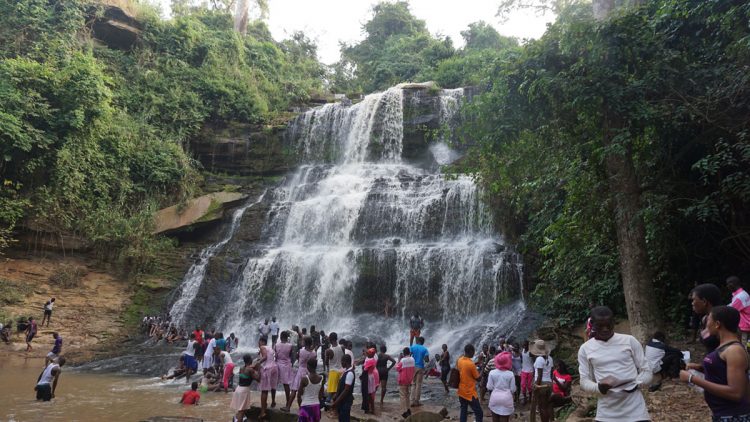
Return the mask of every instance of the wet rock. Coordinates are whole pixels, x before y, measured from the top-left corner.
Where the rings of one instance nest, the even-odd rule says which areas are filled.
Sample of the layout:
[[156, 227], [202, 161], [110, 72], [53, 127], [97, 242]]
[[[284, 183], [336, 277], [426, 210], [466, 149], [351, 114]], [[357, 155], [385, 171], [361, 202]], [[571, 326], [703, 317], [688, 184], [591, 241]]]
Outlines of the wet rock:
[[412, 415], [405, 419], [405, 422], [439, 422], [445, 419], [447, 414], [448, 414], [447, 409], [443, 408], [444, 414], [440, 413], [436, 413], [427, 411], [423, 411], [414, 413]]
[[234, 192], [218, 192], [202, 196], [191, 200], [185, 205], [175, 205], [158, 211], [154, 217], [155, 223], [154, 233], [157, 234], [163, 233], [167, 234], [177, 232], [193, 226], [218, 220], [223, 217], [225, 209], [247, 198], [245, 194]]
[[[297, 413], [285, 412], [275, 409], [267, 409], [267, 413], [268, 417], [263, 421], [278, 422], [295, 422], [299, 419]], [[259, 407], [254, 406], [245, 412], [245, 414], [249, 421], [259, 421], [262, 419], [259, 418], [261, 410]]]
[[249, 176], [279, 176], [287, 173], [296, 163], [296, 158], [291, 150], [284, 140], [282, 127], [269, 127], [257, 125], [234, 123], [205, 127], [198, 136], [190, 140], [190, 148], [197, 160], [210, 172]]

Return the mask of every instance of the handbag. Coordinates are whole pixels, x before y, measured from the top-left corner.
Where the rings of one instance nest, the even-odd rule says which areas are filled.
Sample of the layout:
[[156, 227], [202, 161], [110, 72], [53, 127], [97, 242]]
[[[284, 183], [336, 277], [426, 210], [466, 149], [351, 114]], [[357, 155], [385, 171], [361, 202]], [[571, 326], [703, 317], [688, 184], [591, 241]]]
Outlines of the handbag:
[[448, 384], [450, 388], [452, 388], [456, 389], [459, 387], [460, 379], [460, 374], [459, 370], [455, 367], [454, 367], [450, 369], [448, 380]]

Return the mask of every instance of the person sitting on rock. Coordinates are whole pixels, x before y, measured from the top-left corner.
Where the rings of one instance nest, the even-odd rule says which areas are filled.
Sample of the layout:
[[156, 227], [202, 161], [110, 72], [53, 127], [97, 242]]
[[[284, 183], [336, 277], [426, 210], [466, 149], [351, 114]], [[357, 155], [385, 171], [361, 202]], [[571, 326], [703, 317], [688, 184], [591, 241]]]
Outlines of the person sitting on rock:
[[187, 374], [187, 367], [185, 363], [185, 355], [181, 354], [178, 361], [178, 365], [173, 371], [171, 375], [163, 375], [161, 380], [177, 379]]

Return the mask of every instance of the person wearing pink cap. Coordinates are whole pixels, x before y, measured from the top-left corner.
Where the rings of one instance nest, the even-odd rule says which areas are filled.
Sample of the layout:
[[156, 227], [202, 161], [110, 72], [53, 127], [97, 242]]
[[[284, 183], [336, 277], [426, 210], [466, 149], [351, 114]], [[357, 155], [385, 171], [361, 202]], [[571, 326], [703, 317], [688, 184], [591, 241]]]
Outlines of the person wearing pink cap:
[[487, 388], [491, 393], [489, 401], [489, 408], [492, 414], [492, 418], [493, 422], [508, 422], [511, 415], [514, 415], [514, 394], [516, 390], [515, 374], [512, 371], [512, 356], [510, 352], [501, 352], [494, 357], [494, 364], [495, 368], [488, 373]]

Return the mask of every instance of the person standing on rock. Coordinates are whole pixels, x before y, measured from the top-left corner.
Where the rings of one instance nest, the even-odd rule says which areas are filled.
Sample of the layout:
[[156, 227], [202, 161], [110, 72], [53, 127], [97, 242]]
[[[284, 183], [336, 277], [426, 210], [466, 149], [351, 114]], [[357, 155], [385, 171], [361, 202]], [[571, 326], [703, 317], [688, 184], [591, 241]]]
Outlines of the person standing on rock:
[[36, 335], [37, 333], [37, 323], [33, 317], [29, 317], [28, 322], [29, 320], [27, 327], [25, 331], [27, 348], [26, 351], [28, 352], [33, 350], [31, 343]]
[[491, 360], [494, 362], [492, 370], [488, 373], [486, 387], [490, 392], [489, 408], [492, 414], [492, 418], [493, 422], [509, 422], [510, 415], [514, 415], [514, 394], [516, 390], [516, 386], [515, 377], [512, 371], [512, 356], [510, 352], [500, 352]]
[[65, 365], [66, 361], [65, 357], [61, 356], [55, 362], [51, 362], [43, 371], [35, 387], [36, 395], [36, 400], [49, 401], [53, 398], [55, 398], [55, 393], [62, 367]]
[[650, 383], [652, 376], [641, 345], [633, 336], [614, 332], [614, 320], [612, 311], [607, 306], [598, 306], [591, 311], [594, 336], [583, 344], [579, 349], [578, 356], [581, 389], [586, 392], [598, 394], [596, 420], [601, 422], [644, 421], [651, 420], [640, 386]]
[[312, 339], [306, 335], [303, 339], [304, 348], [299, 351], [299, 357], [298, 370], [292, 385], [291, 384], [290, 400], [286, 403], [286, 408], [290, 409], [295, 399], [301, 381], [307, 374], [307, 361], [311, 359], [317, 359], [317, 354], [313, 347]]
[[323, 363], [323, 374], [327, 373], [329, 370], [329, 366], [327, 356], [327, 351], [330, 349], [331, 345], [328, 337], [323, 330], [320, 331], [321, 341], [321, 345], [320, 349], [321, 355], [321, 359]]
[[193, 333], [195, 341], [199, 347], [196, 350], [195, 356], [197, 361], [202, 361], [202, 358], [205, 351], [204, 348], [205, 343], [204, 342], [204, 333], [201, 327], [197, 326]]
[[43, 308], [44, 310], [43, 319], [41, 323], [42, 327], [44, 324], [46, 319], [46, 321], [48, 327], [50, 322], [52, 313], [53, 307], [55, 303], [55, 299], [53, 296], [50, 300], [45, 303]]
[[274, 316], [270, 325], [270, 331], [272, 347], [274, 347], [276, 344], [278, 340], [279, 336], [279, 329], [280, 331], [279, 325], [276, 320], [276, 317]]
[[397, 381], [399, 386], [399, 392], [401, 408], [403, 410], [402, 417], [405, 419], [411, 415], [410, 406], [410, 388], [414, 377], [415, 367], [415, 362], [411, 354], [410, 348], [406, 347], [402, 351], [402, 356], [396, 366], [396, 368], [398, 375]]
[[217, 334], [216, 338], [211, 338], [207, 343], [203, 357], [202, 366], [204, 373], [213, 366], [214, 362], [214, 350], [216, 347], [216, 341], [218, 336]]
[[411, 354], [415, 361], [416, 370], [414, 376], [414, 383], [415, 387], [411, 406], [414, 407], [421, 406], [420, 399], [421, 401], [421, 391], [423, 383], [423, 379], [425, 374], [425, 361], [429, 359], [429, 351], [424, 345], [424, 337], [416, 337], [416, 344], [411, 346]]
[[259, 341], [259, 350], [261, 370], [261, 381], [260, 385], [261, 395], [261, 414], [258, 419], [264, 419], [267, 415], [267, 398], [270, 390], [272, 399], [271, 407], [275, 408], [276, 404], [275, 400], [276, 392], [276, 388], [279, 378], [278, 366], [274, 354], [273, 349], [267, 345], [267, 337], [261, 337]]
[[62, 337], [56, 332], [52, 332], [52, 336], [54, 339], [54, 343], [53, 347], [50, 352], [46, 355], [45, 360], [45, 367], [51, 362], [55, 360], [61, 353], [63, 342]]
[[377, 370], [379, 378], [381, 391], [380, 400], [382, 406], [386, 392], [388, 380], [388, 374], [391, 369], [395, 366], [397, 362], [393, 357], [386, 353], [387, 349], [385, 345], [380, 345], [380, 353], [378, 353], [377, 362]]
[[271, 329], [268, 318], [267, 320], [266, 318], [263, 323], [261, 323], [258, 327], [259, 338], [264, 337], [268, 338], [270, 337]]
[[475, 352], [475, 347], [471, 344], [467, 344], [464, 349], [464, 355], [459, 358], [455, 366], [459, 372], [459, 385], [457, 393], [459, 398], [460, 408], [460, 422], [467, 422], [468, 407], [471, 406], [474, 413], [476, 422], [481, 422], [483, 418], [483, 411], [479, 401], [476, 389], [476, 384], [480, 378], [480, 374], [472, 358]]
[[[285, 403], [290, 403], [290, 386], [294, 380], [294, 375], [292, 365], [292, 353], [293, 347], [289, 342], [289, 333], [285, 331], [280, 334], [280, 342], [273, 346], [275, 354], [276, 362], [278, 367], [279, 381], [283, 386], [285, 394]], [[290, 410], [284, 406], [281, 410], [286, 411]]]
[[447, 344], [444, 344], [441, 346], [442, 350], [439, 361], [441, 374], [440, 378], [443, 385], [445, 389], [446, 394], [449, 394], [448, 379], [450, 371], [450, 355]]
[[332, 397], [336, 395], [342, 369], [341, 360], [345, 354], [343, 346], [339, 345], [336, 331], [329, 334], [329, 340], [331, 347], [326, 353], [326, 361], [329, 367], [327, 392]]
[[549, 422], [552, 418], [552, 408], [550, 400], [552, 392], [552, 372], [554, 367], [554, 363], [544, 340], [539, 339], [533, 342], [530, 346], [529, 351], [531, 356], [534, 357], [534, 380], [531, 411], [532, 413], [539, 409], [540, 418], [542, 422]]
[[190, 383], [190, 378], [192, 374], [197, 373], [198, 368], [198, 364], [195, 356], [202, 351], [200, 347], [195, 339], [195, 334], [191, 332], [186, 349], [182, 353], [186, 370], [186, 383]]
[[298, 422], [319, 422], [321, 419], [320, 402], [324, 400], [324, 377], [316, 373], [317, 365], [317, 359], [309, 359], [307, 362], [307, 370], [308, 374], [301, 380], [299, 390], [298, 401], [299, 411]]
[[409, 326], [410, 324], [410, 336], [409, 345], [411, 346], [416, 338], [421, 337], [421, 331], [424, 325], [424, 320], [417, 311], [410, 319]]
[[522, 405], [528, 402], [532, 394], [533, 376], [534, 370], [532, 358], [529, 351], [529, 341], [527, 340], [523, 342], [521, 356], [522, 360], [520, 380], [521, 386], [521, 403]]
[[253, 381], [260, 378], [252, 365], [253, 357], [249, 354], [245, 354], [243, 357], [244, 366], [239, 373], [239, 379], [238, 386], [234, 391], [230, 407], [236, 413], [235, 417], [235, 421], [239, 422], [243, 421], [245, 411], [251, 408], [251, 391], [250, 387]]

